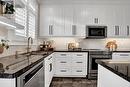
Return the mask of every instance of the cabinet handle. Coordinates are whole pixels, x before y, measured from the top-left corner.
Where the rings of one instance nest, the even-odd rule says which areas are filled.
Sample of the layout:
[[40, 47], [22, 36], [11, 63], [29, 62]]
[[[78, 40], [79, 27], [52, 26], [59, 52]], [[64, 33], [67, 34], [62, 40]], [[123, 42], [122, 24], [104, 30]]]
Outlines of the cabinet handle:
[[120, 56], [129, 56], [129, 54], [120, 54]]
[[53, 25], [51, 25], [51, 35], [53, 35]]
[[97, 25], [99, 21], [97, 17]]
[[68, 62], [62, 61], [59, 63], [66, 63]]
[[72, 25], [72, 35], [76, 35], [76, 25]]
[[119, 26], [115, 26], [115, 35], [119, 35]]
[[118, 28], [118, 34], [119, 36], [120, 29], [119, 25]]
[[81, 54], [77, 54], [77, 56], [84, 56]]
[[49, 25], [49, 35], [51, 35], [51, 25]]
[[52, 63], [49, 64], [50, 67], [49, 72], [53, 71], [52, 70]]
[[82, 62], [75, 62], [78, 63], [84, 63]]
[[98, 24], [98, 18], [95, 18], [94, 21], [95, 24]]
[[66, 56], [66, 54], [59, 54], [62, 56]]
[[49, 35], [53, 35], [53, 25], [49, 25]]
[[95, 17], [94, 22], [96, 25], [96, 19]]
[[82, 70], [78, 70], [75, 72], [82, 72]]
[[129, 26], [127, 26], [127, 36], [129, 36], [130, 31], [129, 30]]
[[67, 70], [59, 70], [62, 72], [67, 72]]
[[48, 57], [48, 60], [52, 59], [52, 55], [49, 59]]

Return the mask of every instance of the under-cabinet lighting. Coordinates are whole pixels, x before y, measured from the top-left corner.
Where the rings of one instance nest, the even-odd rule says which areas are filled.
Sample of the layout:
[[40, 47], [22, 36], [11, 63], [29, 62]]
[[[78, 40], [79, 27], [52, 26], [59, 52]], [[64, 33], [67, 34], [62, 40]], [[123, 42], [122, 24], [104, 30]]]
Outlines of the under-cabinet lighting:
[[13, 28], [16, 28], [16, 26], [11, 25], [4, 22], [0, 21], [0, 24], [3, 24], [9, 26]]

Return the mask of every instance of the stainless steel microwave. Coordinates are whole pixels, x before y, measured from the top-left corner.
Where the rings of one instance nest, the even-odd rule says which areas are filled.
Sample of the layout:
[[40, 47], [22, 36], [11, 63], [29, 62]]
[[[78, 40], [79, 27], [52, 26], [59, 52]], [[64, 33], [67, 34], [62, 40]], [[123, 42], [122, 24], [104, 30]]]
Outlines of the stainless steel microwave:
[[102, 39], [107, 37], [107, 26], [86, 26], [86, 38], [95, 39]]

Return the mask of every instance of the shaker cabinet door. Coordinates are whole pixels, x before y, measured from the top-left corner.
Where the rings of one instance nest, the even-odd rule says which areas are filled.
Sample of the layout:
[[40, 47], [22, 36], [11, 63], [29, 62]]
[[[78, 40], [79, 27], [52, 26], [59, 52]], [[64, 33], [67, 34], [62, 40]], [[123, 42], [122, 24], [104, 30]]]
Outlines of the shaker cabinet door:
[[40, 9], [40, 23], [39, 36], [41, 37], [52, 36], [53, 34], [53, 8], [49, 7], [47, 7], [41, 6]]

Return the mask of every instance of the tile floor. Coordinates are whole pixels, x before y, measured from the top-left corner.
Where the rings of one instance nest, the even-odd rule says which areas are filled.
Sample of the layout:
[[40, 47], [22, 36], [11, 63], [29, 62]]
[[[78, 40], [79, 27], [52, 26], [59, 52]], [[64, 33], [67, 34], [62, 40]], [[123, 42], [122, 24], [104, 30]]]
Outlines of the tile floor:
[[97, 87], [97, 80], [88, 80], [85, 78], [53, 78], [53, 79], [52, 83], [50, 87]]

